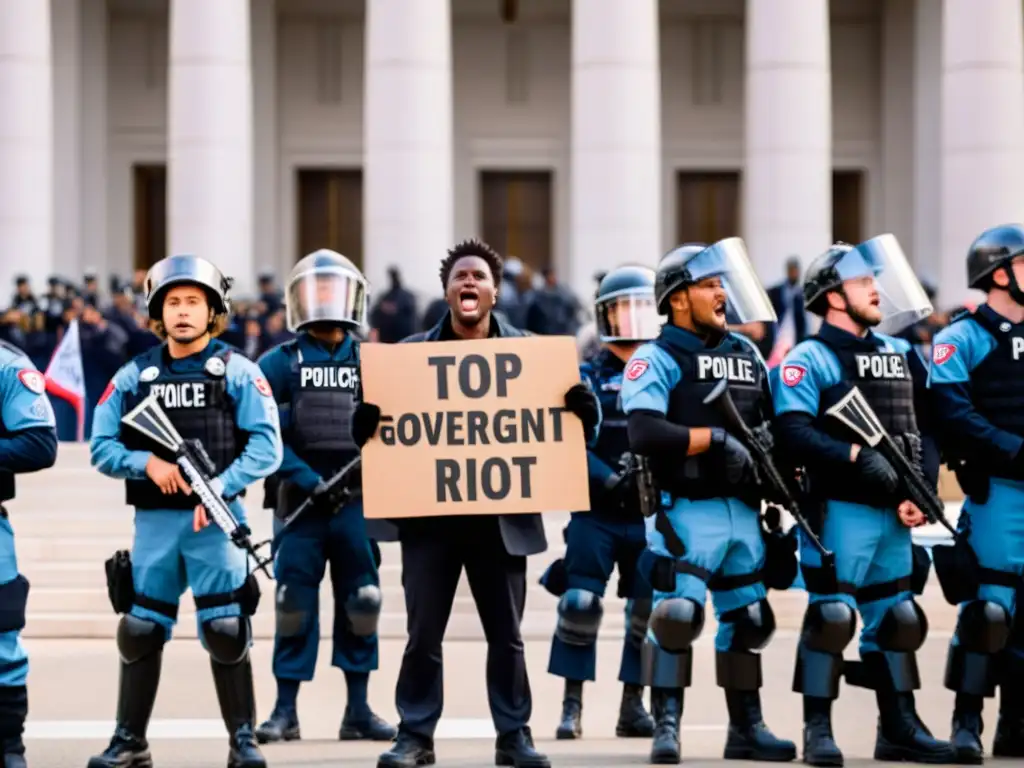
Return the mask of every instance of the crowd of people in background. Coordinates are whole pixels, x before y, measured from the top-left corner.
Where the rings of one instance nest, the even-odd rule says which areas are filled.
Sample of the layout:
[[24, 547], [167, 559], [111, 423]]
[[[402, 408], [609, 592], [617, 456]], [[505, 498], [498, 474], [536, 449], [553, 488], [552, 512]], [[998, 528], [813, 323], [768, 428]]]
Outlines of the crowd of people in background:
[[[78, 321], [85, 385], [84, 439], [91, 434], [92, 411], [111, 377], [127, 361], [159, 342], [150, 331], [143, 287], [146, 270], [137, 270], [130, 281], [112, 277], [106, 292], [101, 290], [97, 274], [87, 271], [79, 284], [57, 276], [50, 277], [45, 293], [39, 293], [27, 277], [17, 277], [11, 304], [0, 316], [0, 338], [24, 350], [41, 371], [45, 371], [63, 335], [73, 319]], [[581, 355], [597, 340], [589, 310], [591, 296], [581, 299], [561, 282], [551, 267], [536, 273], [514, 256], [506, 260], [496, 311], [513, 325], [539, 335], [574, 335], [580, 339]], [[222, 338], [253, 360], [292, 336], [286, 326], [283, 295], [274, 272], [264, 271], [259, 275], [257, 296], [234, 298], [231, 325]], [[434, 326], [448, 308], [440, 295], [421, 309], [415, 294], [403, 286], [400, 270], [393, 267], [388, 271], [389, 287], [372, 298], [367, 340], [393, 344], [414, 333]], [[767, 290], [780, 321], [773, 326], [754, 325], [741, 327], [769, 361], [813, 332], [800, 289], [801, 261], [793, 256], [787, 263], [784, 279]], [[901, 334], [914, 344], [926, 349], [935, 333], [947, 324], [951, 312], [938, 312]], [[75, 440], [78, 418], [71, 405], [53, 396], [60, 440]], [[935, 289], [923, 282], [933, 302]], [[605, 274], [596, 273], [595, 288]]]

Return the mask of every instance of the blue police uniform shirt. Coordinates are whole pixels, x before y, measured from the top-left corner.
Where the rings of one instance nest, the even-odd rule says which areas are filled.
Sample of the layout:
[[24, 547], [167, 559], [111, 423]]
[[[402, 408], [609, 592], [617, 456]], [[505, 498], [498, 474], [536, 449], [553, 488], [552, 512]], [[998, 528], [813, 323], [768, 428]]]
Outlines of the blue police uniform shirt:
[[[227, 393], [234, 405], [235, 424], [250, 436], [241, 455], [214, 480], [225, 498], [233, 498], [249, 485], [276, 472], [282, 461], [282, 447], [278, 410], [271, 388], [256, 364], [235, 351], [227, 359], [225, 378]], [[145, 468], [152, 452], [128, 450], [120, 440], [123, 401], [127, 393], [136, 394], [139, 383], [140, 369], [136, 358], [120, 368], [111, 381], [94, 412], [93, 431], [90, 447], [92, 463], [102, 474], [116, 479], [141, 480], [146, 478]], [[199, 355], [227, 350], [229, 346], [214, 338]]]
[[[671, 355], [655, 343], [651, 341], [638, 348], [625, 367], [621, 396], [622, 410], [627, 415], [635, 411], [650, 411], [664, 415], [668, 412], [670, 393], [680, 382], [682, 374], [678, 365]], [[675, 326], [665, 326], [662, 330], [662, 337], [671, 344], [691, 352], [706, 350], [705, 342], [693, 333]], [[767, 374], [767, 367], [762, 355], [752, 342], [741, 334], [727, 333], [722, 339], [719, 346], [731, 340], [738, 340], [749, 348]]]
[[[45, 392], [45, 376], [34, 367], [27, 355], [15, 347], [0, 342], [0, 486], [4, 485], [2, 475], [36, 471], [53, 465], [56, 459], [57, 441], [54, 412]], [[13, 497], [13, 478], [10, 478], [7, 493], [0, 488], [0, 502]]]
[[614, 475], [622, 471], [617, 462], [629, 448], [625, 415], [621, 409], [621, 391], [625, 363], [608, 349], [601, 349], [597, 354], [581, 363], [579, 368], [581, 379], [597, 397], [600, 411], [600, 422], [588, 447], [588, 470], [590, 479], [595, 485], [602, 486]]
[[[324, 362], [358, 364], [358, 340], [349, 333], [338, 345], [324, 344], [306, 332], [268, 351], [259, 359], [259, 365], [270, 384], [279, 407], [281, 430], [283, 435], [287, 436], [292, 426], [291, 391], [291, 381], [293, 374], [293, 361], [298, 353], [305, 363]], [[332, 466], [314, 467], [296, 453], [295, 449], [285, 440], [283, 447], [283, 459], [276, 475], [308, 493], [312, 492], [321, 481], [325, 479], [324, 475], [337, 471], [340, 467]]]
[[[970, 441], [970, 448], [1001, 462], [1011, 462], [1024, 446], [1024, 437], [996, 426], [978, 411], [969, 388], [976, 371], [998, 347], [997, 338], [971, 315], [950, 324], [935, 336], [932, 347], [932, 357], [928, 375], [928, 387], [932, 393], [944, 432]], [[1020, 330], [984, 303], [977, 310], [984, 320], [1011, 333]], [[1011, 350], [1014, 359], [1024, 358], [1024, 340]], [[1018, 388], [1024, 402], [1024, 382]], [[1010, 382], [1018, 380], [1011, 373]]]

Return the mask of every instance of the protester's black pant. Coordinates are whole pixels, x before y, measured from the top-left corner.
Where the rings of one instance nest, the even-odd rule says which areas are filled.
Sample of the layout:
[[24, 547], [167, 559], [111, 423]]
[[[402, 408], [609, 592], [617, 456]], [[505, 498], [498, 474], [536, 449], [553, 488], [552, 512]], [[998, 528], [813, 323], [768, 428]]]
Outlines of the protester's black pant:
[[[497, 733], [504, 734], [526, 726], [531, 715], [532, 703], [520, 630], [526, 595], [526, 558], [507, 554], [496, 517], [459, 517], [416, 521], [401, 533], [403, 576], [409, 637], [397, 683], [396, 704], [403, 730], [431, 739], [443, 709], [443, 677], [442, 644], [463, 566], [475, 601], [488, 646], [486, 669], [488, 700]], [[470, 676], [476, 671], [465, 669]]]

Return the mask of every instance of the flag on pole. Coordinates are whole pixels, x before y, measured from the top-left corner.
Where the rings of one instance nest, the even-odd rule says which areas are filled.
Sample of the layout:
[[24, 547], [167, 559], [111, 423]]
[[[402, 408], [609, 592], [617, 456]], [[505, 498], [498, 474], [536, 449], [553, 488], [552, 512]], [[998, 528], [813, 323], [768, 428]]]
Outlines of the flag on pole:
[[82, 356], [78, 320], [71, 321], [56, 349], [45, 371], [46, 389], [49, 393], [63, 399], [72, 405], [76, 413], [77, 421], [77, 441], [84, 441], [85, 402], [86, 397]]
[[767, 361], [767, 365], [769, 369], [773, 368], [781, 364], [786, 354], [792, 349], [796, 342], [796, 334], [794, 310], [790, 308], [785, 314], [778, 326], [777, 333], [773, 347]]

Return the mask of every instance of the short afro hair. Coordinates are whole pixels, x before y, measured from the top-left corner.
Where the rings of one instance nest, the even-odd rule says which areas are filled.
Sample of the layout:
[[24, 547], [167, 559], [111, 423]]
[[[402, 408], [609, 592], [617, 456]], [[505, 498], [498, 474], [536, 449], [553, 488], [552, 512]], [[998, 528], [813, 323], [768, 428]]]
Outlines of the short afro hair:
[[441, 263], [439, 273], [443, 290], [447, 290], [447, 283], [455, 263], [462, 258], [469, 257], [478, 257], [484, 260], [490, 268], [495, 285], [500, 285], [503, 275], [503, 261], [499, 254], [489, 245], [476, 239], [469, 239], [461, 242], [448, 250], [448, 256]]

